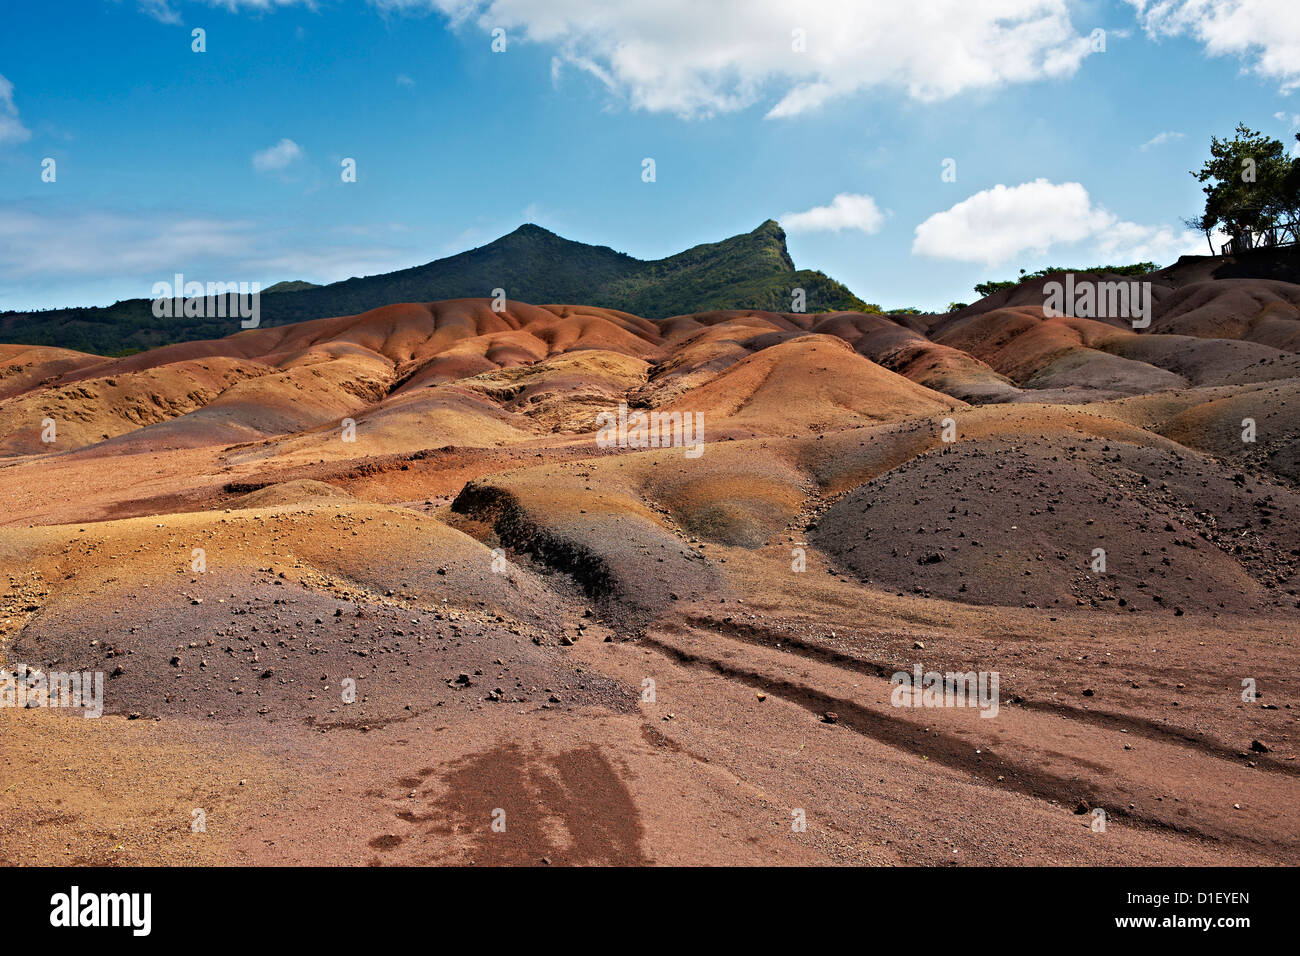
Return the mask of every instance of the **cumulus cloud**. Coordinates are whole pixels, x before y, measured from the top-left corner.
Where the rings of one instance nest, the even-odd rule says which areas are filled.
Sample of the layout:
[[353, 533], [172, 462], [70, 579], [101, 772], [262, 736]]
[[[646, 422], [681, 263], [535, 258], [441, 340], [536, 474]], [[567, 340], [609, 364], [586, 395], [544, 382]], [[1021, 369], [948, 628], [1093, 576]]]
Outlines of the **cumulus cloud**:
[[1078, 241], [1096, 235], [1112, 223], [1114, 217], [1094, 207], [1085, 188], [1079, 183], [1054, 184], [1045, 179], [1012, 187], [1001, 185], [976, 193], [945, 211], [934, 214], [916, 227], [912, 253], [942, 258], [996, 265], [1027, 251], [1044, 252], [1054, 244]]
[[254, 168], [260, 172], [267, 172], [284, 170], [303, 155], [302, 149], [293, 140], [283, 137], [276, 145], [253, 154], [252, 161]]
[[657, 0], [653, 3], [578, 3], [573, 0], [370, 0], [383, 11], [443, 13], [455, 27], [470, 25], [486, 31], [502, 26], [513, 37], [548, 46], [563, 63], [585, 72], [636, 108], [693, 117], [738, 110], [767, 101], [769, 117], [795, 116], [833, 99], [871, 88], [891, 89], [921, 101], [942, 100], [966, 91], [1071, 75], [1093, 50], [1089, 39], [1071, 25], [1067, 0], [913, 0], [907, 3], [864, 3], [860, 0]]
[[17, 109], [13, 99], [13, 84], [0, 74], [0, 144], [23, 142], [30, 138], [30, 132], [22, 123], [19, 118]]
[[1152, 148], [1186, 138], [1184, 133], [1173, 131], [1165, 131], [1158, 134], [1143, 144], [1139, 147], [1141, 151], [1147, 151]]
[[870, 195], [841, 193], [835, 196], [830, 204], [814, 207], [804, 212], [786, 213], [779, 218], [785, 230], [792, 232], [839, 231], [847, 229], [858, 230], [869, 234], [878, 232], [887, 218]]
[[1202, 235], [1164, 226], [1150, 226], [1124, 221], [1095, 203], [1080, 182], [1056, 184], [1040, 179], [1012, 187], [1001, 185], [976, 193], [945, 211], [936, 213], [916, 227], [912, 250], [914, 254], [995, 266], [1028, 254], [1041, 255], [1058, 246], [1079, 244], [1075, 254], [1100, 257], [1110, 264], [1138, 261], [1169, 262], [1184, 254], [1209, 252]]
[[1187, 35], [1201, 42], [1210, 56], [1236, 55], [1246, 60], [1251, 70], [1261, 77], [1277, 82], [1283, 93], [1300, 88], [1300, 20], [1294, 0], [1143, 0], [1125, 0], [1136, 9], [1139, 21], [1150, 38]]

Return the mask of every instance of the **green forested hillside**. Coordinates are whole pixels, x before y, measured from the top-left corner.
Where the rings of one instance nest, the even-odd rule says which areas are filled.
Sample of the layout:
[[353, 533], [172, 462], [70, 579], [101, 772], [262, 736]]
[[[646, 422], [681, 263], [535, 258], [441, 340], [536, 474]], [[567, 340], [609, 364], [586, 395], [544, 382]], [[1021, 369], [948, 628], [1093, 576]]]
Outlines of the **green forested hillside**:
[[[785, 232], [771, 219], [750, 233], [695, 247], [665, 259], [644, 261], [605, 247], [571, 241], [529, 223], [488, 245], [409, 269], [313, 287], [303, 282], [280, 283], [261, 299], [261, 325], [276, 325], [329, 316], [353, 314], [397, 302], [424, 302], [463, 297], [489, 297], [496, 288], [504, 289], [508, 298], [536, 304], [569, 303], [614, 308], [652, 319], [714, 309], [745, 308], [790, 311], [792, 289], [805, 289], [807, 312], [867, 308], [847, 288], [818, 271], [796, 270], [785, 246]], [[125, 300], [103, 308], [54, 309], [31, 313], [0, 312], [0, 342], [58, 346], [102, 354], [118, 354], [180, 341], [221, 337], [239, 331], [238, 318], [155, 318], [148, 298]]]

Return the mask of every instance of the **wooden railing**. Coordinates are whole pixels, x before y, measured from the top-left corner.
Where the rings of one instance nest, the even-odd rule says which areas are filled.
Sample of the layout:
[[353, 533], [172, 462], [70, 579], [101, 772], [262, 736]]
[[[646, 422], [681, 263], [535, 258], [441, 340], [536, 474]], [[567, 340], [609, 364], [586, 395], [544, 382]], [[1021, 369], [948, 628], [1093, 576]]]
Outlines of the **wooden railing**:
[[1295, 221], [1260, 230], [1248, 230], [1230, 240], [1221, 246], [1220, 255], [1237, 254], [1244, 251], [1254, 249], [1295, 246], [1300, 244], [1300, 221]]

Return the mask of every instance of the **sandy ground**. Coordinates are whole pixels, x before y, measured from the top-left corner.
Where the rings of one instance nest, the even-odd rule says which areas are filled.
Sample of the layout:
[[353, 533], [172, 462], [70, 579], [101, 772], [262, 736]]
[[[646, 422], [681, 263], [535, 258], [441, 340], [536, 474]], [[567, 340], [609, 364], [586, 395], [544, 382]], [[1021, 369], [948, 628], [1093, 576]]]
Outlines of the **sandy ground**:
[[[952, 321], [927, 337], [874, 317], [824, 319], [716, 314], [658, 325], [593, 309], [569, 319], [541, 309], [500, 320], [459, 303], [366, 320], [327, 320], [105, 367], [79, 359], [51, 385], [23, 352], [0, 415], [39, 417], [81, 402], [67, 445], [43, 451], [29, 433], [0, 462], [0, 661], [6, 669], [103, 673], [104, 717], [64, 709], [0, 707], [0, 862], [7, 864], [952, 865], [1289, 864], [1300, 843], [1297, 612], [1294, 369], [1254, 338], [1193, 351], [1150, 336], [1024, 317], [1021, 307]], [[705, 414], [707, 450], [602, 448], [589, 419], [619, 400]], [[998, 673], [995, 717], [972, 707], [898, 707], [891, 675], [922, 671]], [[1244, 406], [1264, 423], [1257, 446], [1224, 444]], [[358, 441], [340, 440], [342, 416], [356, 420]], [[1108, 550], [1108, 573], [1093, 570], [1093, 548]], [[132, 411], [147, 391], [155, 413]], [[983, 388], [997, 404], [967, 404]]]

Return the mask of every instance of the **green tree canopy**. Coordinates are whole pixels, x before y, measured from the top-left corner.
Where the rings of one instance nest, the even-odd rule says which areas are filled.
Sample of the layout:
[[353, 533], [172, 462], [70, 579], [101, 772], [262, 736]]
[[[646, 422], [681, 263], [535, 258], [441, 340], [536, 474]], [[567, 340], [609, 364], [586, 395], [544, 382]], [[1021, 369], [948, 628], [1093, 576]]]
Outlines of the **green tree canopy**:
[[1187, 222], [1207, 234], [1219, 227], [1236, 239], [1248, 231], [1257, 232], [1294, 219], [1300, 214], [1300, 162], [1289, 157], [1282, 142], [1239, 124], [1232, 139], [1211, 137], [1211, 156], [1199, 170], [1190, 173], [1202, 184], [1206, 199], [1203, 215]]
[[1014, 287], [1025, 281], [1065, 273], [1106, 273], [1124, 276], [1141, 276], [1155, 271], [1160, 267], [1150, 260], [1137, 263], [1126, 265], [1103, 265], [1084, 267], [1046, 267], [1028, 274], [1025, 269], [1019, 269], [1020, 277], [1014, 280], [992, 280], [974, 285], [975, 291], [983, 298], [1005, 289]]

